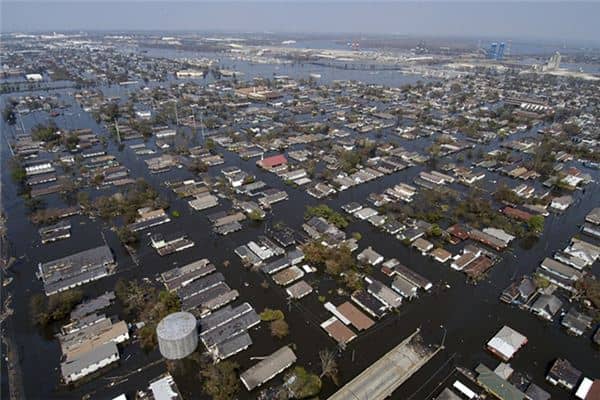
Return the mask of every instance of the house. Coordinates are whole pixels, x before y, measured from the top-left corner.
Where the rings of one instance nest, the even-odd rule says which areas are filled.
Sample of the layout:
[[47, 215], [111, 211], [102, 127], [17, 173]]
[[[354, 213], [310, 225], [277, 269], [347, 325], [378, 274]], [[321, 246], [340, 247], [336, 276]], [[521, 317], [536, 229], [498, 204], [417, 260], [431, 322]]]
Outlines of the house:
[[533, 216], [532, 214], [522, 210], [507, 206], [507, 207], [504, 208], [502, 212], [506, 215], [511, 218], [520, 220], [526, 222]]
[[580, 336], [584, 334], [586, 330], [592, 328], [593, 318], [580, 312], [574, 307], [571, 307], [568, 311], [563, 317], [561, 324], [563, 327], [567, 328], [569, 332], [575, 335]]
[[509, 234], [503, 230], [502, 229], [489, 227], [488, 228], [484, 228], [482, 231], [487, 234], [503, 242], [507, 245], [516, 238], [515, 237], [515, 236]]
[[351, 299], [366, 312], [370, 315], [377, 319], [381, 318], [387, 314], [388, 308], [384, 303], [366, 291], [362, 290], [359, 290], [352, 293]]
[[566, 252], [558, 251], [553, 255], [556, 260], [573, 267], [580, 271], [582, 271], [587, 265], [588, 267], [588, 262], [584, 259]]
[[479, 279], [494, 265], [494, 261], [487, 255], [482, 254], [478, 257], [472, 262], [463, 269], [464, 273], [466, 273], [469, 278], [475, 280]]
[[31, 74], [26, 74], [25, 77], [28, 82], [39, 82], [43, 80], [43, 76], [41, 74], [37, 73], [29, 73]]
[[366, 220], [373, 216], [378, 214], [379, 213], [375, 210], [371, 208], [367, 207], [363, 208], [362, 208], [354, 213], [354, 216], [362, 220]]
[[286, 292], [291, 298], [296, 299], [300, 299], [311, 293], [312, 293], [313, 289], [306, 281], [302, 280], [286, 288]]
[[582, 400], [596, 400], [600, 399], [600, 380], [598, 379], [593, 381], [585, 376], [575, 393], [575, 397]]
[[393, 290], [388, 287], [379, 281], [368, 277], [363, 278], [368, 284], [367, 291], [377, 299], [383, 303], [389, 308], [392, 309], [400, 307], [402, 303], [402, 297]]
[[461, 271], [481, 255], [481, 251], [482, 250], [478, 249], [471, 251], [464, 247], [462, 255], [456, 255], [450, 267], [456, 270]]
[[600, 225], [596, 225], [588, 222], [585, 222], [582, 228], [582, 232], [583, 232], [589, 235], [598, 239], [600, 239]]
[[349, 328], [344, 325], [339, 319], [333, 316], [321, 324], [321, 328], [322, 328], [327, 332], [329, 336], [333, 338], [339, 345], [344, 346], [358, 336]]
[[386, 217], [382, 215], [374, 215], [367, 220], [374, 226], [378, 227], [383, 225], [386, 221]]
[[542, 262], [537, 271], [542, 275], [552, 282], [568, 290], [572, 290], [572, 284], [583, 276], [583, 273], [574, 268], [547, 257]]
[[248, 391], [255, 389], [285, 370], [297, 360], [295, 353], [287, 346], [285, 346], [260, 361], [252, 367], [240, 374], [240, 379]]
[[406, 240], [411, 243], [416, 240], [420, 238], [426, 234], [426, 230], [420, 227], [413, 227], [415, 228], [411, 228], [400, 234], [397, 236], [402, 236], [402, 240]]
[[501, 295], [500, 300], [506, 303], [513, 304], [526, 304], [529, 300], [536, 292], [537, 289], [535, 284], [531, 278], [526, 276], [517, 281], [513, 282], [510, 286], [503, 291]]
[[345, 302], [337, 307], [337, 311], [353, 325], [356, 329], [360, 331], [365, 330], [369, 328], [374, 325], [374, 321], [367, 316], [363, 313], [357, 308], [349, 302]]
[[455, 238], [459, 241], [467, 240], [469, 238], [468, 231], [462, 226], [458, 224], [449, 227], [446, 231]]
[[546, 294], [541, 294], [536, 300], [531, 307], [531, 312], [538, 316], [547, 320], [551, 322], [555, 315], [559, 312], [562, 307], [562, 301], [555, 296]]
[[396, 235], [397, 234], [404, 229], [404, 225], [394, 219], [387, 217], [385, 223], [382, 227], [383, 230], [392, 235]]
[[67, 356], [64, 362], [61, 363], [61, 373], [65, 383], [71, 383], [97, 371], [119, 360], [120, 356], [115, 342], [110, 341], [93, 348], [88, 351], [71, 356]]
[[114, 257], [109, 247], [105, 245], [99, 247], [93, 248], [58, 259], [38, 264], [38, 275], [42, 280], [46, 294], [50, 295], [73, 288], [109, 275], [113, 272], [116, 265]]
[[452, 256], [452, 254], [446, 250], [442, 248], [435, 248], [430, 254], [437, 262], [444, 263], [448, 261]]
[[564, 195], [566, 196], [562, 196], [553, 198], [551, 204], [550, 203], [551, 208], [561, 211], [565, 211], [573, 202], [573, 197], [569, 195]]
[[570, 255], [581, 259], [585, 261], [586, 266], [591, 266], [600, 256], [600, 247], [592, 244], [588, 242], [576, 238], [572, 238], [571, 243], [567, 248], [565, 248], [564, 252]]
[[526, 395], [528, 400], [549, 400], [551, 399], [551, 395], [537, 385], [533, 383], [530, 383], [525, 392]]
[[433, 249], [434, 245], [430, 242], [422, 238], [419, 238], [412, 242], [411, 246], [416, 248], [420, 251], [422, 255], [426, 255], [426, 253], [432, 249]]
[[373, 247], [369, 247], [365, 249], [362, 252], [357, 255], [357, 260], [360, 262], [368, 264], [373, 266], [377, 265], [382, 262], [384, 260], [383, 256], [378, 253], [371, 248]]
[[287, 165], [288, 162], [286, 158], [283, 154], [279, 154], [281, 155], [276, 155], [262, 159], [257, 161], [257, 165], [262, 168], [269, 170], [275, 169], [275, 168]]
[[505, 249], [507, 247], [508, 243], [503, 240], [496, 238], [496, 237], [482, 231], [475, 229], [471, 229], [469, 232], [469, 237], [473, 240], [479, 241], [479, 242], [484, 244], [498, 251]]
[[152, 393], [153, 400], [182, 400], [183, 398], [175, 382], [173, 377], [168, 372], [151, 381], [149, 385], [149, 388]]
[[334, 225], [330, 223], [322, 217], [313, 217], [301, 226], [304, 230], [311, 238], [316, 239], [321, 239], [326, 242], [330, 242], [333, 244], [335, 244], [345, 240], [346, 236], [345, 232], [341, 230]]
[[411, 299], [416, 297], [417, 293], [418, 287], [410, 281], [399, 275], [396, 275], [392, 283], [392, 289], [393, 289], [407, 299]]
[[600, 225], [600, 207], [596, 207], [586, 215], [585, 221], [595, 225]]
[[555, 360], [546, 377], [547, 381], [554, 385], [560, 385], [572, 391], [578, 383], [582, 375], [582, 372], [575, 368], [568, 360], [559, 358]]
[[168, 235], [164, 235], [160, 233], [156, 233], [150, 237], [151, 241], [151, 245], [157, 250], [158, 254], [162, 256], [172, 254], [186, 249], [194, 246], [196, 244], [194, 242], [188, 239], [186, 234], [180, 233], [173, 233]]
[[342, 209], [346, 212], [352, 215], [364, 207], [360, 204], [356, 202], [352, 202], [342, 206]]
[[479, 364], [475, 370], [477, 374], [477, 383], [482, 386], [485, 390], [501, 400], [522, 400], [526, 399], [526, 395], [518, 389], [515, 386], [498, 375], [483, 364]]
[[519, 349], [527, 343], [527, 338], [523, 335], [511, 328], [505, 325], [498, 332], [487, 344], [487, 349], [495, 355], [502, 359], [504, 362], [510, 360]]

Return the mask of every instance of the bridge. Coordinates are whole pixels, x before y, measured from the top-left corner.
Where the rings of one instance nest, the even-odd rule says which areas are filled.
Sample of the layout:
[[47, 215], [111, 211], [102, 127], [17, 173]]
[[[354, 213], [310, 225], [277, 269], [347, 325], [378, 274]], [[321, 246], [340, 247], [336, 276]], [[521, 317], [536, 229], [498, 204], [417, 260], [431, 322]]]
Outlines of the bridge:
[[378, 360], [331, 396], [327, 400], [382, 400], [388, 397], [407, 380], [440, 351], [444, 348], [442, 344], [434, 350], [429, 348], [421, 343], [420, 330], [418, 329], [401, 343]]

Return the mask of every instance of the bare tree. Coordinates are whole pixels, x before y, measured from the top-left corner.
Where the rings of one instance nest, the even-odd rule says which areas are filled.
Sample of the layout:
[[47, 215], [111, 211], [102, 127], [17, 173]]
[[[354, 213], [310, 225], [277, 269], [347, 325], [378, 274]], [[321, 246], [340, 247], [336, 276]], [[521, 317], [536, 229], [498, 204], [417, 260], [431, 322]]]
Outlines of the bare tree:
[[320, 378], [327, 377], [333, 381], [338, 386], [338, 367], [336, 359], [336, 355], [333, 351], [326, 349], [319, 351], [319, 356], [321, 363], [321, 371]]

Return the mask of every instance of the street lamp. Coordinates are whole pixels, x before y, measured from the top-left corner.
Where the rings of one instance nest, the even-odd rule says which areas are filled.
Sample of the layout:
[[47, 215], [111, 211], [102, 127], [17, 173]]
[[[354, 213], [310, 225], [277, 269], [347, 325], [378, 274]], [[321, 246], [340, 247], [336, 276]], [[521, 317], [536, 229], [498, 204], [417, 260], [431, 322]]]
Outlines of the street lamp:
[[444, 332], [441, 344], [441, 348], [445, 348], [445, 345], [444, 345], [447, 333], [447, 330], [445, 326], [444, 325], [440, 325], [440, 328], [442, 328]]

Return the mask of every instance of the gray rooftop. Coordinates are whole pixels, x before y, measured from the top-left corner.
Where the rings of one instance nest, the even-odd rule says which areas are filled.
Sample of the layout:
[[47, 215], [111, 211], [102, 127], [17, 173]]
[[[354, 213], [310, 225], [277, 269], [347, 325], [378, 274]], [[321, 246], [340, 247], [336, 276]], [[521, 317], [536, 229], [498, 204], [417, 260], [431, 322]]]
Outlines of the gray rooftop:
[[240, 374], [240, 378], [248, 390], [250, 391], [266, 382], [293, 364], [296, 360], [296, 356], [292, 350], [288, 347], [284, 346], [247, 370]]
[[108, 342], [92, 349], [88, 352], [83, 353], [80, 357], [69, 361], [61, 363], [61, 370], [63, 377], [67, 377], [73, 374], [79, 373], [84, 369], [103, 360], [118, 354], [118, 348], [114, 342]]

